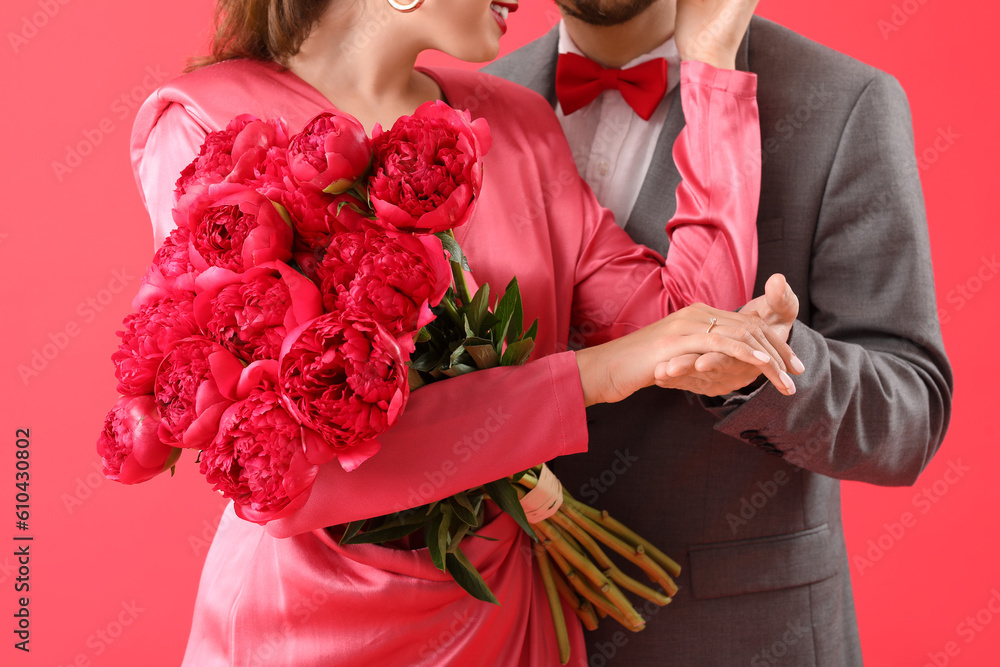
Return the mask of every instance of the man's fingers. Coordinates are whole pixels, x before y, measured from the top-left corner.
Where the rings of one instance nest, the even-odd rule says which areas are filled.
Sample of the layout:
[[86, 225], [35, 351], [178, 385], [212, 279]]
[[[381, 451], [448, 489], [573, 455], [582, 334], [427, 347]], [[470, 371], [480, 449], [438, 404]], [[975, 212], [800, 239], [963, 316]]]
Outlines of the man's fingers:
[[665, 363], [661, 363], [657, 368], [656, 378], [669, 377], [674, 378], [689, 375], [696, 371], [696, 363], [701, 355], [695, 354], [685, 354], [671, 359]]
[[712, 373], [732, 375], [742, 374], [748, 372], [752, 369], [754, 373], [759, 373], [759, 369], [720, 353], [714, 352], [700, 355], [694, 363], [694, 370], [700, 373]]
[[[765, 286], [765, 296], [766, 304], [781, 323], [789, 323], [797, 317], [799, 305], [797, 296], [791, 288], [782, 274], [776, 273], [769, 278]], [[770, 321], [771, 324], [777, 324], [777, 321]]]

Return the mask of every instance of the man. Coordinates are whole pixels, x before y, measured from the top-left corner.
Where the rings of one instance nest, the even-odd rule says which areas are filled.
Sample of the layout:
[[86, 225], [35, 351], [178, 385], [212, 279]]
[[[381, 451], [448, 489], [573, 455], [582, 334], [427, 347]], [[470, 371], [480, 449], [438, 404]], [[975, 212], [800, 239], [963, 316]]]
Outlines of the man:
[[[856, 665], [861, 656], [841, 519], [840, 478], [884, 485], [912, 485], [941, 443], [950, 415], [952, 379], [938, 327], [925, 217], [907, 101], [895, 78], [754, 16], [736, 51], [735, 68], [756, 73], [762, 137], [762, 188], [758, 220], [759, 264], [755, 295], [764, 293], [763, 279], [782, 272], [799, 298], [798, 316], [787, 339], [805, 366], [791, 398], [758, 379], [738, 392], [703, 400], [681, 391], [649, 388], [620, 403], [589, 409], [590, 451], [554, 465], [566, 488], [583, 501], [604, 508], [680, 560], [683, 569], [674, 603], [665, 609], [640, 604], [649, 628], [635, 636], [607, 621], [587, 638], [591, 665]], [[664, 224], [672, 213], [678, 179], [670, 148], [684, 122], [676, 86], [679, 57], [673, 36], [699, 17], [718, 27], [748, 3], [731, 0], [556, 0], [565, 20], [549, 33], [489, 67], [488, 71], [535, 89], [556, 107], [583, 175], [635, 240], [667, 254]], [[610, 68], [630, 67], [658, 55], [668, 60], [667, 92], [648, 120], [625, 119], [614, 111], [623, 101], [619, 90], [607, 90], [581, 109], [568, 114], [555, 95], [558, 53], [580, 53]], [[723, 365], [677, 361], [672, 387], [719, 379], [736, 370]], [[747, 306], [765, 312], [762, 298]]]

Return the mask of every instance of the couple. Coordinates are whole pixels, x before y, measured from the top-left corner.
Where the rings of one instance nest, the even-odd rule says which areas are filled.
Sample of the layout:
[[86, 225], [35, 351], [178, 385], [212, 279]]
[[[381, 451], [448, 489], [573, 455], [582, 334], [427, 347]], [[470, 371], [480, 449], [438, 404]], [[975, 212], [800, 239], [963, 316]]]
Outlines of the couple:
[[[773, 664], [779, 651], [786, 664], [860, 664], [860, 655], [841, 526], [838, 478], [889, 484], [911, 484], [941, 442], [949, 415], [951, 380], [936, 321], [929, 254], [905, 100], [893, 79], [751, 16], [755, 3], [732, 0], [558, 0], [565, 21], [545, 37], [491, 67], [495, 73], [536, 90], [540, 96], [486, 75], [413, 68], [418, 52], [433, 48], [476, 63], [494, 58], [513, 4], [479, 0], [223, 0], [212, 64], [164, 86], [140, 110], [133, 136], [133, 162], [159, 244], [170, 231], [173, 182], [207, 135], [240, 113], [286, 118], [294, 132], [321, 109], [334, 106], [356, 116], [369, 131], [438, 98], [488, 119], [495, 139], [476, 216], [457, 232], [478, 281], [502, 287], [515, 274], [522, 284], [527, 320], [540, 317], [538, 348], [530, 364], [457, 378], [416, 391], [401, 421], [382, 440], [382, 453], [351, 474], [325, 465], [306, 507], [263, 528], [225, 516], [205, 567], [185, 665], [544, 665], [557, 663], [544, 599], [522, 550], [525, 537], [502, 515], [482, 531], [499, 541], [471, 540], [467, 552], [504, 604], [490, 608], [427, 570], [426, 554], [366, 546], [345, 548], [322, 542], [313, 529], [402, 509], [428, 473], [456, 460], [452, 445], [490, 420], [492, 435], [437, 488], [439, 498], [564, 454], [553, 466], [570, 492], [611, 511], [679, 559], [684, 569], [676, 601], [635, 637], [607, 624], [587, 639], [573, 626], [573, 664]], [[585, 62], [556, 65], [557, 52], [582, 53], [614, 69], [652, 61], [640, 70], [668, 93], [640, 92], [631, 71], [618, 91], [594, 86], [609, 77]], [[432, 417], [436, 403], [460, 399], [468, 410], [445, 423]], [[361, 35], [372, 36], [364, 55], [348, 47]], [[578, 168], [620, 226], [577, 178]]]

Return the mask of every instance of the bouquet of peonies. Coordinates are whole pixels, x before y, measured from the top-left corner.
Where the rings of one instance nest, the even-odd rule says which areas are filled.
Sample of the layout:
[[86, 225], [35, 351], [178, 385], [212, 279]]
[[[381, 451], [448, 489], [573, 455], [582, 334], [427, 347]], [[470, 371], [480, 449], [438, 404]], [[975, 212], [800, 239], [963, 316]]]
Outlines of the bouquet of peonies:
[[[240, 518], [262, 524], [289, 514], [305, 503], [320, 466], [334, 459], [349, 472], [379, 451], [378, 439], [404, 411], [410, 392], [426, 383], [493, 366], [523, 364], [532, 352], [537, 321], [526, 332], [516, 279], [491, 308], [488, 284], [471, 294], [467, 280], [468, 263], [451, 230], [469, 220], [482, 184], [482, 158], [492, 143], [487, 123], [434, 101], [399, 119], [388, 132], [377, 126], [370, 140], [358, 120], [337, 111], [320, 113], [293, 137], [284, 122], [239, 115], [223, 130], [208, 134], [199, 154], [176, 181], [175, 228], [156, 253], [122, 327], [120, 348], [113, 356], [121, 398], [109, 412], [97, 444], [107, 477], [130, 485], [172, 469], [183, 449], [198, 449], [200, 469], [214, 489], [231, 499]], [[592, 628], [598, 615], [610, 615], [632, 629], [642, 629], [642, 620], [618, 589], [619, 584], [663, 605], [675, 591], [676, 564], [616, 522], [569, 497], [544, 466], [416, 509], [332, 528], [344, 543], [386, 543], [422, 531], [433, 561], [478, 599], [497, 601], [459, 547], [484, 521], [484, 500], [491, 499], [540, 543], [539, 562], [563, 645], [565, 634], [558, 597], [563, 596]], [[652, 590], [618, 572], [594, 539], [638, 563], [667, 594]]]

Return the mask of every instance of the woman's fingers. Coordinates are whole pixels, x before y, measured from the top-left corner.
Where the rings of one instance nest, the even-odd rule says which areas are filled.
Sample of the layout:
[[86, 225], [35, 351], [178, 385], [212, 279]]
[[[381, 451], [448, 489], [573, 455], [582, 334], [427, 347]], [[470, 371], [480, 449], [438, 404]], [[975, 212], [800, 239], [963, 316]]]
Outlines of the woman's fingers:
[[681, 355], [719, 353], [755, 367], [766, 376], [778, 390], [787, 395], [795, 394], [795, 385], [791, 378], [783, 369], [777, 360], [778, 356], [766, 351], [765, 346], [754, 336], [737, 335], [733, 337], [724, 333], [716, 333], [714, 326], [710, 333], [691, 334], [673, 339], [669, 347], [670, 358], [677, 357]]
[[[715, 325], [711, 327], [711, 331], [737, 337], [757, 348], [763, 350], [777, 362], [781, 372], [800, 374], [805, 368], [787, 343], [787, 330], [779, 330], [771, 326], [755, 312], [745, 313], [722, 311], [698, 303], [692, 310], [688, 331], [694, 333], [703, 321], [710, 324], [715, 319]], [[698, 370], [706, 369], [699, 363]], [[756, 345], [751, 339], [757, 340]], [[712, 360], [706, 360], [703, 364]]]

